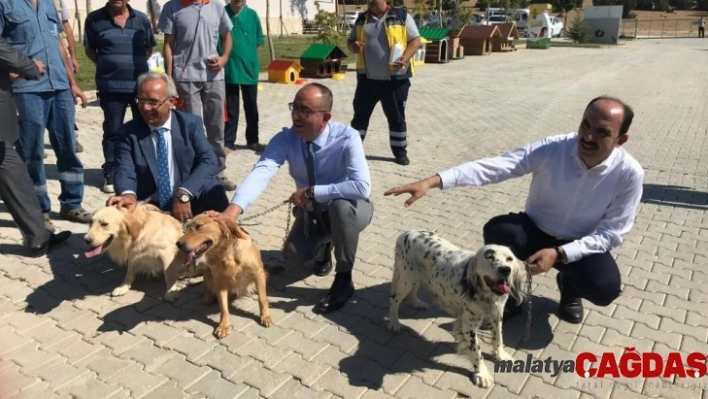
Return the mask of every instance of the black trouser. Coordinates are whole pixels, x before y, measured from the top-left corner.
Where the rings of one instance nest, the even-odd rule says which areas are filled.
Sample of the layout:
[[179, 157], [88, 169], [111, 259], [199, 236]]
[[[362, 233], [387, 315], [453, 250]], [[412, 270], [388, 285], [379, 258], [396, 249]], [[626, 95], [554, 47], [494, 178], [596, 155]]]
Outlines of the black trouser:
[[371, 115], [376, 105], [380, 101], [389, 126], [390, 146], [394, 156], [407, 155], [407, 128], [405, 116], [405, 108], [411, 83], [409, 79], [376, 80], [369, 79], [365, 74], [358, 74], [353, 104], [354, 115], [350, 125], [359, 132], [362, 140], [365, 138]]
[[23, 235], [26, 247], [37, 247], [47, 241], [51, 234], [45, 227], [42, 211], [34, 189], [34, 186], [24, 163], [17, 152], [10, 143], [0, 142], [0, 195], [13, 219], [18, 226]]
[[[586, 299], [598, 306], [606, 306], [613, 302], [621, 293], [621, 277], [616, 263], [610, 253], [606, 253], [589, 255], [575, 262], [567, 264], [558, 263], [553, 267], [564, 274], [563, 283], [565, 292], [569, 295]], [[485, 244], [507, 245], [519, 259], [524, 260], [539, 250], [545, 248], [550, 248], [566, 244], [570, 240], [560, 240], [546, 234], [538, 228], [532, 220], [524, 213], [512, 213], [491, 218], [484, 226], [483, 233]]]
[[701, 27], [698, 28], [699, 38], [704, 38], [705, 36], [705, 28]]
[[99, 102], [104, 114], [102, 143], [105, 163], [102, 166], [104, 176], [112, 176], [115, 168], [116, 157], [115, 153], [119, 142], [123, 136], [123, 127], [126, 110], [130, 107], [133, 119], [142, 118], [135, 99], [135, 93], [113, 93], [105, 91], [98, 94]]
[[235, 144], [237, 136], [237, 131], [239, 119], [240, 91], [243, 96], [244, 110], [246, 118], [246, 141], [247, 145], [259, 143], [259, 117], [257, 103], [257, 85], [246, 85], [226, 84], [227, 117], [227, 121], [225, 125], [224, 142], [226, 147], [231, 147]]

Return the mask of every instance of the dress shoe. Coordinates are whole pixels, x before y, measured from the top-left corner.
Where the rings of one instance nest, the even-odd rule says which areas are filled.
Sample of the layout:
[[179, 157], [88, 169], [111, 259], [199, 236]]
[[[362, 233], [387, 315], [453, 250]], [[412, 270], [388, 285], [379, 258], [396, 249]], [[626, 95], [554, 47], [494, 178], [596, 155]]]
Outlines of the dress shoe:
[[333, 265], [331, 259], [331, 254], [332, 248], [331, 244], [325, 244], [323, 251], [324, 251], [324, 260], [315, 261], [313, 270], [313, 274], [320, 277], [328, 275], [333, 269]]
[[568, 293], [564, 291], [563, 282], [563, 273], [559, 272], [556, 277], [557, 284], [560, 291], [560, 300], [558, 312], [558, 315], [560, 319], [573, 324], [578, 324], [583, 320], [584, 311], [581, 298], [573, 295], [568, 295]]
[[394, 162], [400, 165], [401, 165], [405, 166], [410, 164], [410, 161], [406, 154], [401, 154], [403, 155], [399, 155], [395, 156]]
[[40, 245], [29, 249], [29, 256], [34, 258], [43, 256], [48, 253], [48, 251], [55, 247], [57, 245], [67, 240], [72, 234], [70, 231], [63, 231], [59, 233], [52, 233], [47, 241]]
[[329, 260], [325, 260], [327, 261], [316, 261], [314, 266], [314, 270], [313, 274], [317, 276], [322, 277], [327, 275], [331, 272], [333, 268], [333, 263]]
[[354, 293], [354, 287], [351, 280], [348, 281], [340, 280], [336, 276], [332, 286], [328, 292], [316, 305], [313, 310], [316, 313], [329, 313], [340, 309], [344, 306]]

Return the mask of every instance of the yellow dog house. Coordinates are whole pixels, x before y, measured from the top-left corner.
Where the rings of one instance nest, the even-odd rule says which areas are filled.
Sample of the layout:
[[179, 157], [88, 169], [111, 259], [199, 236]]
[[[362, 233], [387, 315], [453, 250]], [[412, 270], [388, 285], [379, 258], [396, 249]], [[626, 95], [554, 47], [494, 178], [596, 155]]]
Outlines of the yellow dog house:
[[268, 71], [268, 81], [274, 83], [278, 83], [295, 84], [300, 78], [300, 73], [303, 69], [301, 65], [297, 61], [289, 60], [274, 60], [269, 65], [267, 69]]

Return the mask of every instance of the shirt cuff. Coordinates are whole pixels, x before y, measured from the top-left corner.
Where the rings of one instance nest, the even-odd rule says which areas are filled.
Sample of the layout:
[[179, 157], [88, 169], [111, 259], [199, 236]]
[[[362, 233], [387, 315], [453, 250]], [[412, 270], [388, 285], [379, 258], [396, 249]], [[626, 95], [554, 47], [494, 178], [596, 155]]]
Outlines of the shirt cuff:
[[196, 197], [190, 192], [190, 191], [183, 187], [179, 187], [178, 190], [181, 190], [185, 192], [193, 199]]
[[136, 192], [135, 192], [131, 190], [125, 190], [127, 191], [123, 191], [120, 195], [132, 194], [136, 196], [137, 199], [137, 195]]
[[577, 261], [582, 258], [582, 253], [580, 244], [576, 240], [565, 245], [561, 246], [565, 252], [568, 263], [572, 263]]
[[444, 190], [450, 188], [455, 187], [455, 184], [456, 180], [454, 168], [452, 168], [438, 173], [438, 177], [439, 175], [441, 180], [442, 185], [441, 190]]

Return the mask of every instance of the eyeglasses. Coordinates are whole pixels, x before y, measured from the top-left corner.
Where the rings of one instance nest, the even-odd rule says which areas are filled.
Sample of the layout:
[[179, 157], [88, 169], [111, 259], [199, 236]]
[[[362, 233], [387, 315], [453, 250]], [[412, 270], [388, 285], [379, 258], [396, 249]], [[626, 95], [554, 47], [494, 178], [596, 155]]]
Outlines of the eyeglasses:
[[138, 97], [136, 97], [136, 101], [139, 107], [140, 106], [147, 106], [147, 107], [152, 109], [160, 107], [162, 105], [170, 99], [169, 97], [161, 101], [156, 100], [146, 99]]
[[305, 107], [300, 107], [302, 106], [294, 105], [296, 104], [292, 102], [288, 104], [290, 111], [294, 113], [298, 113], [303, 116], [307, 118], [309, 118], [312, 114], [319, 113], [325, 113], [330, 111], [322, 110], [311, 110]]

